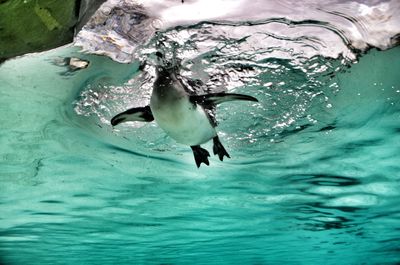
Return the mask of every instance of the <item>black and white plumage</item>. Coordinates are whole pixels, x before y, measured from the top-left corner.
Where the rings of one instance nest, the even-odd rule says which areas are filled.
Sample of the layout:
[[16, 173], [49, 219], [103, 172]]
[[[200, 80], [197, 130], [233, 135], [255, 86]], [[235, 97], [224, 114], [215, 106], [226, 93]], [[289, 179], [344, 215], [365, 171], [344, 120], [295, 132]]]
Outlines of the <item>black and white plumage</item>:
[[149, 106], [129, 109], [117, 115], [111, 119], [111, 124], [114, 126], [120, 123], [130, 121], [141, 121], [150, 122], [154, 120], [170, 137], [180, 143], [190, 146], [193, 152], [197, 167], [200, 167], [201, 163], [209, 165], [209, 152], [200, 146], [213, 138], [213, 153], [218, 156], [221, 161], [223, 161], [224, 156], [231, 158], [221, 143], [215, 130], [216, 124], [215, 116], [211, 115], [214, 111], [216, 105], [224, 102], [236, 100], [241, 100], [259, 102], [256, 98], [247, 95], [228, 93], [215, 93], [200, 95], [192, 95], [189, 91], [177, 76], [175, 69], [159, 65], [156, 69], [157, 75], [154, 84]]

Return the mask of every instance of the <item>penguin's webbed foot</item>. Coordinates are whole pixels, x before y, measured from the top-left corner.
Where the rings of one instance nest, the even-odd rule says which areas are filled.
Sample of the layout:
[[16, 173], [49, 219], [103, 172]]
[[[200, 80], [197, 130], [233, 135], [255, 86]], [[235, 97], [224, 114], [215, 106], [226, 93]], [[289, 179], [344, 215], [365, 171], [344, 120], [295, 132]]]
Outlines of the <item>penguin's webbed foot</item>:
[[196, 145], [198, 146], [191, 146], [191, 148], [193, 152], [196, 164], [198, 168], [200, 167], [201, 163], [203, 163], [207, 165], [208, 167], [209, 163], [208, 157], [210, 156], [209, 152], [205, 149], [201, 148], [200, 145]]
[[223, 157], [225, 156], [229, 158], [230, 158], [230, 155], [229, 155], [220, 141], [218, 136], [217, 136], [213, 138], [213, 144], [214, 142], [213, 149], [214, 155], [217, 155], [217, 153], [219, 158], [222, 162], [223, 161]]

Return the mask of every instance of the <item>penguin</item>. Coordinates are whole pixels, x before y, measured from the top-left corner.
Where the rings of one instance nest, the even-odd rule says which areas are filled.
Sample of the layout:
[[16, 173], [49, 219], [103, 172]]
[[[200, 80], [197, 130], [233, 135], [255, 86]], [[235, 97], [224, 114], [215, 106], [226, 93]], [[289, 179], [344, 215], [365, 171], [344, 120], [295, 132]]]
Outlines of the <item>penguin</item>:
[[213, 152], [222, 162], [224, 157], [230, 158], [230, 156], [220, 141], [216, 129], [217, 124], [214, 113], [216, 105], [226, 102], [237, 100], [259, 102], [256, 98], [247, 95], [231, 93], [213, 93], [197, 95], [193, 94], [179, 78], [176, 73], [176, 68], [166, 65], [156, 65], [156, 78], [154, 82], [149, 106], [132, 108], [116, 115], [111, 120], [111, 125], [115, 126], [121, 123], [131, 121], [151, 122], [154, 121], [172, 138], [177, 142], [191, 147], [196, 165], [199, 168], [202, 163], [209, 166], [209, 152], [200, 145], [213, 139]]

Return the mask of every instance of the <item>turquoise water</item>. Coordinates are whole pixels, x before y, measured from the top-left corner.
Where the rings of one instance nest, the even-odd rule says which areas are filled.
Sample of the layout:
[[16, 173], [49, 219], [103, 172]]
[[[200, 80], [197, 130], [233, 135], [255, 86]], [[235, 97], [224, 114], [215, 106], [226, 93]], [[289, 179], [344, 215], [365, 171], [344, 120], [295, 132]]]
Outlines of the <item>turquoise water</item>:
[[[207, 88], [216, 91], [222, 88], [254, 96], [261, 100], [259, 104], [227, 103], [218, 107], [219, 135], [232, 158], [221, 163], [215, 156], [210, 159], [211, 167], [196, 168], [190, 148], [178, 144], [168, 138], [156, 124], [128, 124], [112, 129], [108, 120], [118, 112], [129, 107], [147, 104], [151, 89], [151, 61], [147, 74], [138, 71], [139, 63], [118, 64], [104, 57], [80, 54], [75, 48], [65, 47], [39, 54], [33, 54], [11, 60], [0, 66], [0, 182], [0, 255], [2, 264], [319, 264], [400, 264], [400, 46], [382, 52], [372, 49], [355, 59], [318, 56], [305, 57], [290, 50], [274, 49], [245, 53], [240, 40], [232, 45], [220, 46], [219, 39], [207, 45], [217, 49], [194, 54], [193, 43], [179, 43], [177, 52], [184, 60], [181, 75], [186, 76], [209, 77]], [[75, 56], [91, 61], [89, 68], [72, 73], [57, 63], [62, 57]], [[171, 32], [165, 43], [167, 48], [181, 32]], [[141, 56], [153, 53], [144, 51]]]

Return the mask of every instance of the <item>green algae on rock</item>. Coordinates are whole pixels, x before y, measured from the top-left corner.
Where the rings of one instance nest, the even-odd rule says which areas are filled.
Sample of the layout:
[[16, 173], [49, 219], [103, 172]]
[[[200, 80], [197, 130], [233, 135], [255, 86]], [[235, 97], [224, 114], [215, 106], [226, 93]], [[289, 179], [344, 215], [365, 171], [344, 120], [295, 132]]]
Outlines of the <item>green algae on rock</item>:
[[81, 21], [86, 19], [87, 15], [91, 15], [104, 0], [66, 0], [62, 1], [48, 0], [0, 0], [0, 63], [5, 60], [25, 53], [42, 51], [53, 48], [72, 42], [77, 24]]
[[30, 52], [41, 51], [59, 46], [70, 42], [73, 37], [74, 31], [74, 26], [77, 21], [77, 11], [79, 8], [75, 0], [56, 1], [50, 0], [27, 0], [23, 1], [17, 0], [2, 0], [0, 3], [0, 60], [2, 60]]

